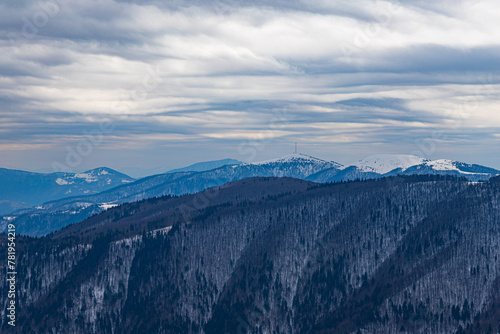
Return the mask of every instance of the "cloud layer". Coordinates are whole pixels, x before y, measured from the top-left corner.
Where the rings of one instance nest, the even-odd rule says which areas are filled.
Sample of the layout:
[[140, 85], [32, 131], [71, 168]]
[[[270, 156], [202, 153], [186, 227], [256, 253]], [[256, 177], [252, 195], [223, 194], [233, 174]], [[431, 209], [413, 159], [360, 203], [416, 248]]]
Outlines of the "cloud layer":
[[[242, 160], [265, 159], [289, 153], [297, 140], [302, 152], [346, 163], [374, 153], [413, 153], [458, 159], [500, 167], [500, 159], [493, 154], [499, 147], [500, 116], [498, 112], [500, 44], [494, 32], [500, 29], [498, 4], [491, 1], [390, 1], [218, 1], [209, 3], [202, 1], [143, 1], [51, 0], [47, 1], [8, 1], [0, 4], [0, 147], [4, 166], [35, 169], [51, 167], [54, 161], [75, 169], [107, 165], [113, 167], [174, 167], [199, 160], [232, 157]], [[88, 140], [86, 133], [99, 134], [99, 139], [74, 167], [66, 162], [69, 152]], [[99, 132], [101, 122], [110, 122], [113, 131]]]

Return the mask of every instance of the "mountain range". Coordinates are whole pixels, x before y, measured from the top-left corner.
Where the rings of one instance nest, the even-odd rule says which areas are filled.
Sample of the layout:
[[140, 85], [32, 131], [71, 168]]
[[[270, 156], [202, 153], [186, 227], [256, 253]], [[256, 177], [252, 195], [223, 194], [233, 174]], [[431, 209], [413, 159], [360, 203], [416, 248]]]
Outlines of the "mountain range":
[[451, 175], [459, 177], [464, 177], [470, 181], [485, 181], [495, 176], [500, 174], [499, 170], [475, 164], [470, 164], [446, 159], [432, 160], [410, 155], [375, 155], [359, 161], [349, 166], [337, 168], [326, 169], [308, 177], [306, 179], [317, 182], [335, 182], [352, 180], [357, 179], [368, 179], [399, 175]]
[[[66, 197], [45, 202], [37, 207], [21, 209], [3, 216], [0, 222], [0, 228], [4, 228], [8, 222], [15, 220], [20, 233], [36, 236], [47, 234], [68, 225], [76, 223], [119, 204], [168, 195], [176, 196], [197, 192], [229, 182], [252, 177], [290, 177], [319, 183], [338, 182], [360, 179], [373, 179], [398, 175], [447, 175], [465, 178], [471, 182], [485, 181], [494, 176], [500, 175], [500, 171], [487, 167], [448, 160], [430, 160], [408, 155], [383, 155], [369, 157], [347, 167], [335, 162], [323, 160], [302, 154], [293, 154], [277, 159], [253, 163], [243, 163], [233, 160], [225, 160], [194, 165], [187, 168], [151, 176], [133, 182], [123, 178], [120, 185], [84, 194], [72, 193], [77, 196]], [[52, 183], [62, 187], [59, 183], [53, 181]], [[210, 170], [214, 165], [218, 166]]]
[[[18, 237], [17, 261], [18, 283], [17, 299], [20, 320], [14, 330], [2, 321], [1, 333], [184, 333], [188, 334], [277, 333], [393, 334], [400, 333], [496, 333], [500, 327], [500, 177], [476, 183], [449, 175], [412, 175], [387, 177], [370, 180], [320, 184], [292, 178], [247, 178], [188, 195], [151, 198], [118, 206], [41, 238]], [[5, 271], [0, 271], [0, 304], [5, 305], [9, 287]], [[1, 257], [0, 266], [6, 267], [6, 257]], [[0, 243], [5, 248], [8, 238], [2, 237]], [[0, 316], [5, 317], [5, 307]]]

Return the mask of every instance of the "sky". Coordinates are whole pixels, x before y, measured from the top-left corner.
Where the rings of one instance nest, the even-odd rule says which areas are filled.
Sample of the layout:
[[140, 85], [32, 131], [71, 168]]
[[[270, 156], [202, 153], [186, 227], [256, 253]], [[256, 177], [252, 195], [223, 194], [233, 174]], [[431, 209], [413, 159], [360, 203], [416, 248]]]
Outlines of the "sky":
[[499, 72], [500, 68], [500, 8], [495, 1], [460, 0], [414, 1], [287, 1], [243, 0], [205, 1], [17, 0], [5, 0], [0, 3], [0, 167], [44, 171], [60, 170], [77, 171], [104, 166], [124, 171], [170, 169], [201, 161], [231, 158], [247, 162], [270, 159], [292, 153], [296, 141], [300, 152], [324, 159], [348, 164], [374, 154], [412, 154], [431, 159], [446, 158], [500, 168]]

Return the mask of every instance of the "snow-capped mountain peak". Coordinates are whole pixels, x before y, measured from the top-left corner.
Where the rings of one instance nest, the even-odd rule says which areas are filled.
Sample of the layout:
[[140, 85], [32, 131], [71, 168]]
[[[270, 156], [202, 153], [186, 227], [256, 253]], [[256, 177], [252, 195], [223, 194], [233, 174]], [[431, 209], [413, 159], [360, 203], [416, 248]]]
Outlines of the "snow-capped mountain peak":
[[353, 164], [355, 166], [359, 169], [364, 172], [371, 172], [380, 174], [384, 174], [400, 167], [403, 171], [412, 166], [417, 165], [424, 163], [429, 162], [429, 160], [417, 156], [411, 155], [381, 154], [383, 155], [373, 155], [363, 159]]
[[316, 158], [305, 154], [299, 153], [295, 153], [293, 154], [287, 155], [277, 159], [267, 160], [248, 164], [255, 165], [277, 164], [290, 163], [301, 163], [314, 164], [331, 165], [331, 167], [339, 168], [343, 166], [338, 163], [332, 161], [328, 161]]

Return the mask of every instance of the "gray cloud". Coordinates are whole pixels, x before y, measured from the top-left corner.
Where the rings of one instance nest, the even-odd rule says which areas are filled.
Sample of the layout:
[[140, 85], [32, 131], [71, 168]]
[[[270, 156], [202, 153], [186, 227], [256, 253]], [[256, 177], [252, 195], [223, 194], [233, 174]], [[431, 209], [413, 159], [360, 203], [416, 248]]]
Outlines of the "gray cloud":
[[[48, 1], [4, 1], [0, 6], [0, 148], [6, 165], [22, 168], [47, 168], [53, 161], [64, 159], [66, 147], [74, 147], [104, 120], [112, 122], [114, 128], [82, 163], [83, 168], [106, 164], [116, 168], [167, 165], [174, 167], [204, 159], [238, 157], [238, 146], [252, 140], [264, 147], [258, 154], [262, 160], [286, 153], [291, 142], [299, 141], [304, 152], [347, 163], [373, 153], [410, 153], [437, 131], [446, 135], [435, 140], [433, 155], [470, 161], [478, 158], [478, 153], [498, 147], [500, 119], [497, 109], [500, 61], [497, 56], [500, 46], [492, 32], [500, 28], [491, 10], [497, 5], [492, 1], [448, 1], [354, 2], [332, 1], [183, 1]], [[500, 159], [489, 155], [476, 162], [500, 167]], [[135, 155], [142, 159], [128, 159]]]

